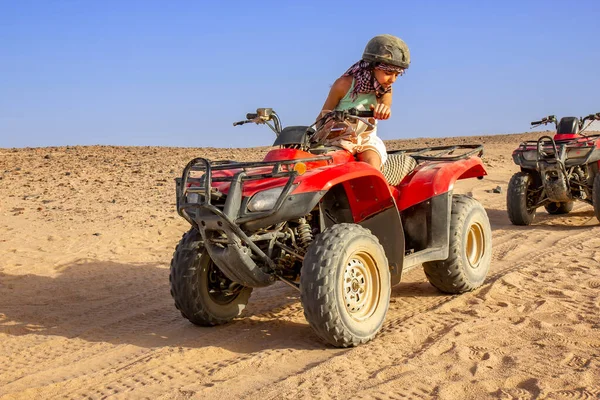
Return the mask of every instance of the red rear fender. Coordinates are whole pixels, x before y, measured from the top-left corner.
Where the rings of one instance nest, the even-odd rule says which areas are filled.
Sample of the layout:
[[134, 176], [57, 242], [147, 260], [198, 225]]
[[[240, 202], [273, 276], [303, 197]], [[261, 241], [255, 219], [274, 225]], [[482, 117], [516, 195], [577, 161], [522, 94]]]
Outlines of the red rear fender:
[[487, 173], [480, 158], [478, 157], [472, 157], [457, 161], [437, 162], [426, 162], [418, 167], [409, 175], [404, 180], [397, 188], [398, 190], [395, 194], [397, 198], [398, 209], [401, 211], [431, 198], [452, 190], [456, 180], [477, 177], [484, 177]]

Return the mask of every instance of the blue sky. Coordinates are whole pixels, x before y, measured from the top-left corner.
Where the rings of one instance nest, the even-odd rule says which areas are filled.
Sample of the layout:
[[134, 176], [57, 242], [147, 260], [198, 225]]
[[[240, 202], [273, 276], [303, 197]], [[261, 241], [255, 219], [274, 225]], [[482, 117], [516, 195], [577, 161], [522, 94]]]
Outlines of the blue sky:
[[273, 107], [286, 125], [311, 124], [323, 103], [332, 82], [360, 57], [367, 41], [376, 34], [389, 33], [403, 38], [411, 49], [412, 66], [395, 84], [391, 120], [380, 123], [379, 134], [384, 139], [454, 136], [523, 132], [529, 129], [529, 122], [549, 114], [578, 116], [600, 111], [600, 3], [596, 1], [390, 1], [386, 2], [348, 1], [257, 2], [227, 1], [0, 1], [0, 147], [27, 147], [98, 144], [209, 147], [251, 147], [271, 144], [275, 136], [265, 126], [232, 127], [232, 123], [258, 107]]

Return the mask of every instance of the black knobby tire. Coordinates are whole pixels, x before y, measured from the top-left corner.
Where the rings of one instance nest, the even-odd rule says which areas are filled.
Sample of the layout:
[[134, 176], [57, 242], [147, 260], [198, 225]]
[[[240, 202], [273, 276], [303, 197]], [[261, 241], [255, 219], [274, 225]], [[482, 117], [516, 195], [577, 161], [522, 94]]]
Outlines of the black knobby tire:
[[518, 172], [513, 175], [509, 182], [507, 193], [507, 210], [510, 221], [515, 225], [530, 225], [533, 221], [536, 215], [536, 208], [528, 207], [528, 192], [535, 188], [534, 178], [531, 174], [523, 172]]
[[598, 173], [597, 173], [594, 179], [593, 186], [592, 195], [592, 199], [594, 211], [596, 217], [600, 222], [600, 172]]
[[211, 259], [200, 243], [201, 237], [197, 229], [193, 228], [184, 234], [176, 248], [171, 263], [169, 280], [171, 294], [175, 302], [175, 306], [180, 310], [182, 315], [192, 323], [203, 326], [212, 326], [224, 324], [239, 316], [246, 306], [253, 288], [239, 286], [229, 293], [222, 291], [223, 283], [227, 286], [231, 283], [221, 272]]
[[388, 309], [391, 290], [389, 266], [384, 250], [377, 238], [367, 229], [355, 224], [342, 223], [333, 226], [321, 234], [311, 243], [305, 256], [301, 273], [301, 299], [306, 319], [319, 337], [336, 347], [348, 347], [367, 342], [375, 336], [382, 326]]
[[452, 206], [450, 228], [449, 256], [446, 260], [423, 263], [425, 273], [430, 283], [443, 292], [455, 294], [470, 291], [480, 286], [484, 281], [490, 268], [492, 252], [492, 234], [487, 213], [479, 202], [470, 197], [462, 195], [454, 195], [452, 199]]
[[399, 184], [404, 178], [407, 175], [416, 168], [417, 164], [416, 160], [412, 157], [401, 153], [399, 154], [390, 154], [382, 167], [382, 173], [385, 177], [389, 185], [395, 186]]
[[553, 202], [548, 204], [544, 206], [546, 210], [549, 214], [554, 215], [568, 214], [573, 208], [574, 204], [573, 200], [568, 202]]

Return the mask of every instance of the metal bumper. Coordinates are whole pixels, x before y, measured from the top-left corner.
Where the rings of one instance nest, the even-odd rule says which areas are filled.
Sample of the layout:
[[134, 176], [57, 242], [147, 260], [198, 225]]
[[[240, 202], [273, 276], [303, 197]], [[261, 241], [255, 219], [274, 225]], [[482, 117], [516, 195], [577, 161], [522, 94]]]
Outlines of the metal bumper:
[[[247, 174], [243, 168], [245, 164], [236, 163], [226, 164], [216, 164], [204, 159], [195, 159], [185, 168], [183, 177], [177, 180], [177, 209], [179, 214], [198, 229], [203, 239], [203, 244], [211, 258], [223, 273], [233, 281], [248, 287], [260, 287], [272, 284], [275, 280], [275, 264], [251, 239], [241, 227], [248, 231], [252, 231], [278, 223], [305, 216], [313, 209], [325, 192], [321, 191], [290, 195], [297, 173], [293, 171], [278, 172], [277, 167], [283, 162], [259, 163], [251, 163], [252, 167], [256, 166], [273, 165], [273, 173], [266, 176], [262, 174], [259, 178], [276, 177], [287, 177], [288, 179], [280, 196], [271, 210], [251, 213], [245, 211], [245, 202], [242, 196], [243, 181], [257, 178]], [[231, 182], [225, 203], [222, 209], [211, 203], [211, 169], [216, 168], [223, 169], [227, 166], [242, 170], [230, 178]], [[187, 182], [192, 179], [197, 179], [198, 186], [194, 186], [194, 192], [200, 195], [194, 204], [187, 201]], [[205, 179], [190, 178], [189, 173], [193, 166], [197, 162], [205, 172]], [[223, 237], [222, 233], [228, 240], [211, 240], [216, 236]], [[305, 160], [292, 160], [296, 162]]]

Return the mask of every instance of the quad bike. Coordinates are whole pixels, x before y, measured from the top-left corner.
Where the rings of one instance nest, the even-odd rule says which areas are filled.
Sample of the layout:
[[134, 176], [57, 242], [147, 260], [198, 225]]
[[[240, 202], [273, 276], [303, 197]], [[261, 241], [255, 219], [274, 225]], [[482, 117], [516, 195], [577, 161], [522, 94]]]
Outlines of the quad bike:
[[[600, 135], [587, 135], [583, 133], [592, 122], [600, 119], [600, 112], [582, 118], [572, 117], [562, 117], [558, 123], [555, 116], [551, 115], [540, 120], [531, 122], [532, 127], [554, 123], [556, 128], [556, 134], [552, 137], [545, 135], [536, 140], [522, 142], [512, 154], [513, 160], [522, 170], [514, 174], [509, 182], [507, 193], [507, 210], [510, 221], [516, 225], [530, 225], [535, 218], [537, 208], [544, 206], [547, 212], [554, 215], [568, 213], [572, 210], [575, 199], [593, 205], [596, 217], [600, 220], [600, 176], [599, 172], [600, 152]], [[587, 120], [589, 125], [584, 126]]]
[[[359, 162], [347, 150], [312, 141], [314, 128], [303, 126], [282, 127], [278, 115], [271, 109], [259, 109], [234, 126], [252, 122], [266, 124], [278, 135], [273, 145], [278, 147], [268, 152], [261, 162], [215, 161], [197, 157], [186, 164], [181, 178], [176, 179], [177, 211], [192, 226], [176, 247], [170, 268], [170, 285], [175, 304], [185, 318], [198, 325], [211, 326], [227, 323], [242, 313], [254, 288], [265, 287], [281, 281], [299, 291], [306, 319], [320, 338], [337, 347], [354, 346], [371, 340], [381, 328], [389, 306], [391, 287], [399, 282], [403, 273], [422, 264], [430, 283], [443, 292], [456, 294], [475, 289], [483, 283], [491, 262], [491, 229], [485, 209], [471, 197], [452, 194], [456, 179], [481, 178], [487, 174], [480, 159], [483, 149], [481, 145], [463, 145], [391, 151], [382, 172], [363, 162]], [[369, 122], [372, 112], [350, 110], [328, 112], [321, 120], [332, 120], [337, 123]]]

